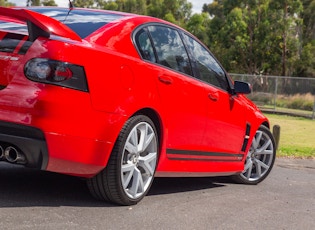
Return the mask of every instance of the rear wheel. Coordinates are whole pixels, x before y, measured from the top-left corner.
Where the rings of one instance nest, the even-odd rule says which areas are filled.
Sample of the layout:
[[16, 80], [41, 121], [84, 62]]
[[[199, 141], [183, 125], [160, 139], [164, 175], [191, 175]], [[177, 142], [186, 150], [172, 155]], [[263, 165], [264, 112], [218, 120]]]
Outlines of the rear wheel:
[[124, 126], [117, 140], [106, 168], [97, 175], [87, 181], [88, 186], [91, 193], [96, 198], [124, 205], [133, 205], [140, 201], [148, 192], [153, 181], [155, 171], [157, 163], [158, 149], [158, 139], [156, 129], [153, 123], [148, 117], [142, 115], [138, 115], [129, 119]]
[[237, 182], [247, 184], [258, 184], [266, 178], [270, 172], [273, 166], [275, 160], [276, 154], [276, 147], [274, 139], [272, 134], [268, 128], [262, 125], [257, 131], [254, 137], [249, 151], [246, 158], [245, 163], [244, 170], [241, 174], [233, 176], [233, 179]]

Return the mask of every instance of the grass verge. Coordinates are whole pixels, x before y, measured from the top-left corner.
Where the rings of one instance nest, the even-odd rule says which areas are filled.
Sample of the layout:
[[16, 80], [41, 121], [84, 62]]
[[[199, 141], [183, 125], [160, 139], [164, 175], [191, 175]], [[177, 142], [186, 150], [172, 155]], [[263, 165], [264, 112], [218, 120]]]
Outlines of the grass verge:
[[272, 126], [276, 124], [280, 125], [281, 128], [280, 141], [278, 150], [277, 155], [281, 157], [308, 158], [312, 158], [315, 159], [315, 139], [314, 135], [315, 127], [315, 120], [305, 119], [305, 118], [277, 115], [267, 114], [266, 116], [268, 117]]

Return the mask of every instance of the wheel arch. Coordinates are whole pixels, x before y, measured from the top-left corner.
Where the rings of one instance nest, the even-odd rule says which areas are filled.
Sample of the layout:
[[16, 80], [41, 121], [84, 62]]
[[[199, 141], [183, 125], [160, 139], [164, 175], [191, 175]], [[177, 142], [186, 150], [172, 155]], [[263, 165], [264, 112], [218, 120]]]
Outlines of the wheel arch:
[[265, 121], [261, 124], [264, 126], [268, 128], [269, 129], [270, 129], [270, 125], [269, 122]]
[[144, 115], [150, 118], [154, 124], [158, 135], [159, 141], [159, 147], [160, 149], [162, 144], [163, 138], [163, 127], [161, 118], [159, 114], [154, 109], [150, 108], [144, 108], [140, 110], [139, 110], [130, 117], [132, 117], [138, 115]]

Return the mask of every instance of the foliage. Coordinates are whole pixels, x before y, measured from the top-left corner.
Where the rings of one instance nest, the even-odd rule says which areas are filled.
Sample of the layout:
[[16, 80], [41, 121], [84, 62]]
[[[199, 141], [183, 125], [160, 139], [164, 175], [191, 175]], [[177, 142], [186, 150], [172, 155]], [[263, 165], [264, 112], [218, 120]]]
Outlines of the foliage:
[[[291, 109], [309, 111], [313, 111], [314, 101], [314, 96], [309, 93], [307, 94], [283, 95], [277, 95], [276, 102], [276, 107], [279, 108], [286, 108]], [[257, 104], [257, 105], [262, 106], [274, 105], [274, 98], [272, 94], [264, 93], [253, 93], [248, 97], [253, 101]]]
[[74, 0], [72, 1], [75, 6], [78, 7], [86, 8], [90, 8], [94, 6], [94, 0]]
[[40, 0], [27, 0], [27, 4], [25, 5], [30, 6], [40, 6], [41, 5]]
[[277, 97], [277, 106], [286, 108], [302, 110], [311, 111], [313, 111], [314, 101], [314, 96], [309, 93], [310, 94], [306, 94], [302, 95], [298, 94], [290, 96], [281, 96], [281, 95]]
[[293, 72], [294, 64], [298, 55], [298, 49], [300, 45], [299, 36], [299, 31], [301, 24], [300, 14], [302, 7], [300, 0], [268, 0], [254, 1], [250, 0], [242, 1], [214, 0], [213, 3], [204, 6], [203, 10], [208, 12], [212, 18], [209, 28], [210, 43], [208, 45], [220, 59], [223, 53], [223, 63], [227, 70], [231, 72], [255, 74], [261, 74], [286, 75]]
[[6, 1], [8, 0], [0, 0], [0, 6], [13, 6], [16, 4]]
[[54, 0], [27, 0], [26, 2], [26, 6], [57, 6], [57, 5]]
[[203, 14], [194, 14], [188, 21], [186, 25], [186, 29], [189, 31], [205, 43], [209, 43], [207, 32], [207, 26], [210, 22], [210, 19], [206, 13], [201, 13]]
[[57, 5], [54, 0], [42, 0], [42, 5], [45, 6], [57, 6]]

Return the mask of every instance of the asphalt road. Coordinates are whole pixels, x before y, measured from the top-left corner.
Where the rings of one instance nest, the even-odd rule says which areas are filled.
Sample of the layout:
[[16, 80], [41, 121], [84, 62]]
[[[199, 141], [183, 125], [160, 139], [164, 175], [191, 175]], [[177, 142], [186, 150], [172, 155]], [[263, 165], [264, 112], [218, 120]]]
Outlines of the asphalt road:
[[275, 167], [267, 179], [257, 186], [248, 186], [230, 183], [226, 178], [156, 178], [148, 196], [136, 206], [128, 207], [122, 207], [96, 201], [90, 196], [83, 180], [77, 178], [45, 172], [29, 170], [19, 167], [13, 167], [5, 163], [0, 163], [0, 230], [31, 229], [43, 229], [47, 230], [66, 229], [85, 230], [96, 229], [179, 229], [277, 229], [296, 229], [311, 230], [315, 229], [315, 160], [299, 160], [277, 159]]

